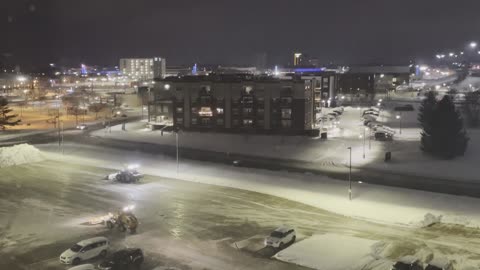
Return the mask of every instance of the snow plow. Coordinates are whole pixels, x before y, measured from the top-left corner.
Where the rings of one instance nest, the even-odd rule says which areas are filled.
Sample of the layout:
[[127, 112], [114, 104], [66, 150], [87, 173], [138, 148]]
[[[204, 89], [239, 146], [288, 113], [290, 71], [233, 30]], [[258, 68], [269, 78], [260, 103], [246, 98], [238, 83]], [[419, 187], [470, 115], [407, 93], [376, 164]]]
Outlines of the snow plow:
[[129, 165], [127, 168], [118, 172], [107, 175], [104, 179], [106, 180], [110, 180], [115, 181], [122, 183], [135, 183], [139, 182], [142, 177], [143, 179], [143, 174], [139, 173], [137, 169], [139, 167], [136, 165]]
[[133, 206], [128, 206], [123, 209], [123, 210], [113, 214], [109, 212], [109, 219], [105, 220], [105, 225], [110, 229], [114, 229], [112, 228], [117, 227], [121, 232], [125, 232], [128, 229], [132, 234], [135, 233], [138, 226], [138, 220], [134, 214], [130, 211], [133, 209]]
[[135, 233], [139, 223], [135, 215], [131, 212], [134, 208], [134, 205], [129, 205], [118, 211], [114, 213], [109, 213], [104, 216], [95, 217], [89, 220], [87, 224], [93, 225], [97, 225], [101, 224], [105, 226], [110, 229], [117, 227], [119, 231], [124, 232], [128, 229], [132, 234]]

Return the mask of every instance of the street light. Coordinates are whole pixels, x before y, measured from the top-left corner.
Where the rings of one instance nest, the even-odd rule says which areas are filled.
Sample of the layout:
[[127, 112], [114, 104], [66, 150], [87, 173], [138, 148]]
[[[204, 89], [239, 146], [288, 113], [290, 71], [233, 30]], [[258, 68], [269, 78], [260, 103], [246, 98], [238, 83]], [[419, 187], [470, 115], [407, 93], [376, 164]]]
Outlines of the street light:
[[175, 134], [176, 138], [176, 172], [178, 175], [179, 167], [179, 145], [178, 134], [180, 131], [180, 129], [177, 125], [174, 129]]
[[396, 115], [396, 119], [400, 120], [399, 121], [399, 134], [402, 134], [402, 120], [401, 113], [400, 115]]
[[349, 195], [349, 199], [351, 202], [352, 196], [352, 192], [351, 177], [352, 165], [351, 167], [352, 153], [352, 148], [350, 147], [348, 147], [350, 156], [349, 161], [349, 178], [348, 176], [349, 184], [349, 191], [348, 189]]
[[469, 46], [471, 46], [469, 47], [473, 49], [477, 47], [477, 43], [475, 42], [470, 42]]

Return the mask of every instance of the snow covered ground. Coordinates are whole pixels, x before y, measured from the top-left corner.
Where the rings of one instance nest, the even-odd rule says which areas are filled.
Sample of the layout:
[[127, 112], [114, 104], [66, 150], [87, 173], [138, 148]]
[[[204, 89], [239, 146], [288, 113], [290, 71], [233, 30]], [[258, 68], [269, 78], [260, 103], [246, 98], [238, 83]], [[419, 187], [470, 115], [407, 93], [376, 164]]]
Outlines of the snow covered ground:
[[[480, 225], [480, 214], [477, 210], [478, 199], [372, 185], [355, 183], [353, 189], [354, 198], [349, 202], [346, 182], [333, 180], [323, 177], [293, 173], [275, 172], [184, 160], [181, 161], [179, 174], [175, 172], [175, 160], [161, 155], [154, 155], [88, 146], [70, 145], [66, 148], [66, 156], [59, 154], [56, 145], [46, 145], [40, 147], [50, 159], [73, 163], [111, 168], [118, 168], [119, 164], [140, 163], [142, 171], [149, 174], [189, 181], [236, 188], [278, 196], [358, 219], [388, 224], [386, 227], [364, 234], [359, 232], [351, 236], [375, 240], [385, 241], [378, 260], [363, 263], [369, 266], [363, 269], [383, 269], [394, 260], [404, 255], [415, 254], [426, 262], [433, 256], [447, 257], [457, 260], [458, 269], [480, 263], [476, 258], [478, 249], [480, 253], [480, 241], [475, 237], [459, 238], [459, 235], [476, 235], [477, 233], [463, 231], [476, 230], [446, 224], [424, 227], [436, 222], [460, 224], [475, 228]], [[406, 234], [397, 232], [403, 228], [416, 231]], [[350, 235], [352, 228], [348, 226], [341, 234]], [[331, 224], [324, 228], [328, 230], [343, 225]], [[390, 237], [376, 238], [385, 232], [391, 232]], [[353, 228], [366, 228], [359, 223], [353, 223]], [[143, 240], [154, 246], [157, 240]], [[258, 239], [257, 233], [252, 232], [250, 238]], [[317, 225], [318, 230], [324, 230], [323, 225]], [[244, 247], [249, 246], [248, 241], [244, 243], [240, 241]], [[401, 235], [400, 240], [389, 242]]]
[[[322, 235], [314, 235], [307, 239], [294, 244], [290, 247], [276, 254], [275, 258], [279, 260], [304, 266], [320, 270], [356, 270], [365, 269], [365, 265], [371, 265], [378, 260], [380, 254], [377, 248], [379, 242], [356, 237], [332, 234], [326, 234]], [[381, 268], [377, 264], [376, 269], [389, 269], [392, 263], [386, 260], [382, 260], [382, 265], [386, 268]]]
[[76, 145], [67, 145], [66, 150], [66, 156], [59, 154], [58, 147], [53, 144], [39, 147], [49, 159], [67, 161], [82, 164], [117, 169], [120, 164], [140, 163], [145, 173], [196, 182], [243, 189], [281, 197], [300, 202], [344, 215], [389, 224], [401, 224], [409, 226], [425, 226], [437, 220], [447, 223], [459, 224], [474, 227], [480, 226], [480, 213], [476, 210], [480, 199], [374, 185], [366, 183], [358, 183], [354, 178], [353, 193], [353, 201], [348, 201], [348, 183], [344, 181], [334, 180], [327, 177], [295, 173], [278, 172], [235, 167], [204, 162], [187, 161], [181, 160], [179, 173], [177, 175], [175, 160], [161, 155], [155, 155], [104, 148]]

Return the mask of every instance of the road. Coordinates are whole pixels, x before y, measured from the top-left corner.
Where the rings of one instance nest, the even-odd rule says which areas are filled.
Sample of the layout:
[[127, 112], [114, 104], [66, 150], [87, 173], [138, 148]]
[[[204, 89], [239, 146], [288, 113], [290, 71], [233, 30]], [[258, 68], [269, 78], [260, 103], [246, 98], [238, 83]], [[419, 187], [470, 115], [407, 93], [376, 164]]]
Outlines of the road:
[[[126, 185], [110, 183], [100, 179], [112, 170], [97, 167], [77, 165], [64, 162], [45, 161], [32, 164], [0, 169], [0, 255], [0, 269], [67, 269], [56, 260], [59, 254], [74, 243], [88, 237], [103, 235], [112, 240], [114, 250], [126, 246], [143, 248], [147, 258], [143, 269], [151, 269], [159, 265], [177, 266], [183, 269], [305, 269], [269, 258], [276, 251], [262, 248], [262, 237], [281, 224], [289, 224], [296, 228], [300, 240], [313, 234], [332, 233], [354, 236], [383, 242], [385, 247], [382, 253], [384, 266], [391, 260], [406, 254], [441, 254], [448, 257], [480, 263], [480, 234], [476, 229], [440, 224], [425, 228], [412, 228], [400, 226], [389, 226], [350, 218], [284, 199], [254, 192], [187, 182], [152, 176], [146, 176], [140, 184]], [[96, 226], [84, 225], [90, 219], [122, 207], [128, 204], [135, 204], [135, 212], [141, 223], [137, 234], [132, 235], [109, 230], [100, 225]], [[248, 248], [239, 251], [234, 248], [239, 241], [249, 242]], [[98, 258], [91, 263], [99, 263]]]

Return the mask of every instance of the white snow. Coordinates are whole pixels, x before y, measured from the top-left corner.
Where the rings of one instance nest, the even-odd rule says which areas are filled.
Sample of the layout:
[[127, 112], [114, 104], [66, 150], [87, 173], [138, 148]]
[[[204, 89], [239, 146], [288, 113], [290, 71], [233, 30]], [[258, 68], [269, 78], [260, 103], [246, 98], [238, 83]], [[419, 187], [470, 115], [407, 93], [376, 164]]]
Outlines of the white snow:
[[378, 250], [374, 248], [378, 242], [370, 240], [356, 237], [332, 234], [325, 234], [323, 235], [315, 235], [309, 238], [294, 244], [276, 254], [274, 258], [287, 262], [320, 270], [349, 270], [364, 269], [364, 266], [370, 264], [376, 260]]
[[348, 201], [348, 182], [336, 180], [323, 176], [242, 168], [205, 162], [199, 162], [187, 160], [181, 160], [179, 173], [177, 175], [175, 160], [161, 155], [155, 155], [82, 145], [66, 145], [66, 152], [74, 155], [61, 155], [56, 151], [57, 145], [40, 146], [42, 150], [52, 151], [45, 155], [51, 159], [88, 165], [116, 169], [122, 164], [137, 163], [141, 165], [140, 171], [144, 173], [183, 180], [236, 188], [278, 196], [310, 205], [343, 215], [377, 222], [381, 223], [423, 227], [441, 219], [442, 223], [462, 224], [471, 227], [480, 227], [480, 213], [477, 207], [480, 203], [480, 199], [467, 197], [375, 185], [364, 182], [360, 184], [355, 181], [353, 185], [353, 201]]
[[4, 147], [0, 148], [0, 168], [17, 165], [41, 161], [45, 159], [37, 148], [31, 145], [27, 144], [20, 144], [14, 146], [8, 147]]

